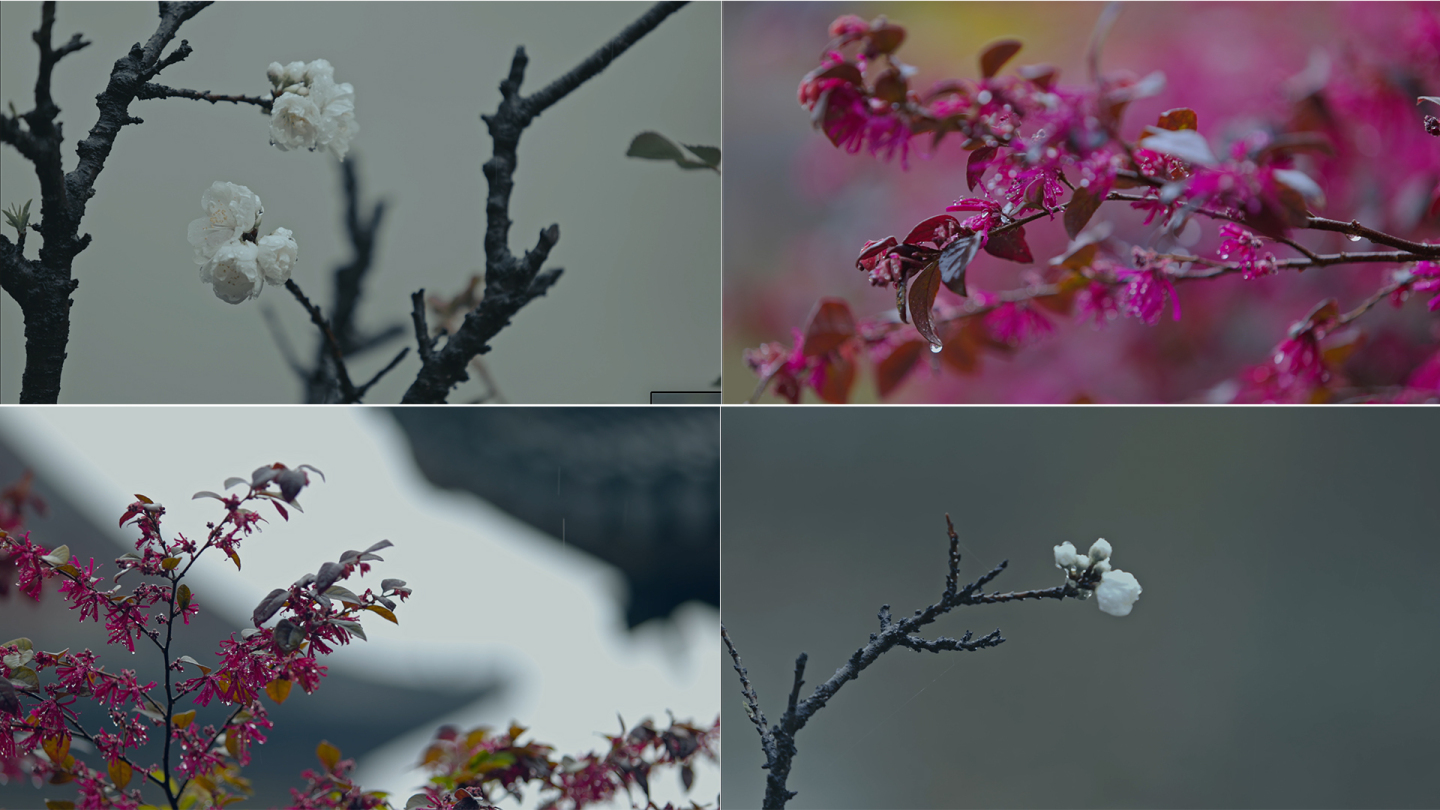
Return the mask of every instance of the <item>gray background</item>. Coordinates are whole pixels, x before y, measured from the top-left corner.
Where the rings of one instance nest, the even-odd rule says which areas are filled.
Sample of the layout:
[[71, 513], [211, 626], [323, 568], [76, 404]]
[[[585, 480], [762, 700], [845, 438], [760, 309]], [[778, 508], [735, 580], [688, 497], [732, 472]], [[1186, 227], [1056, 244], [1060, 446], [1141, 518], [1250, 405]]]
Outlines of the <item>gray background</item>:
[[[526, 307], [494, 343], [487, 361], [505, 398], [519, 402], [647, 402], [650, 390], [702, 390], [720, 374], [720, 177], [623, 157], [632, 136], [650, 128], [687, 143], [720, 144], [720, 7], [703, 2], [680, 10], [597, 77], [543, 115], [522, 139], [511, 211], [513, 251], [531, 248], [540, 229], [559, 222], [562, 236], [547, 265], [567, 270], [550, 294]], [[494, 111], [515, 46], [524, 44], [532, 60], [523, 91], [532, 92], [568, 70], [649, 7], [630, 3], [223, 4], [207, 8], [180, 30], [196, 52], [158, 77], [167, 86], [255, 95], [268, 89], [267, 63], [328, 58], [339, 81], [353, 83], [360, 134], [353, 144], [365, 193], [393, 203], [379, 237], [378, 262], [359, 313], [361, 328], [407, 320], [414, 289], [453, 296], [480, 267], [485, 181], [479, 169], [492, 147], [478, 113]], [[200, 195], [216, 179], [247, 185], [263, 199], [265, 230], [288, 226], [301, 246], [294, 278], [313, 300], [329, 307], [333, 267], [349, 258], [337, 164], [323, 153], [281, 152], [268, 144], [268, 119], [254, 108], [174, 99], [133, 103], [144, 124], [122, 130], [82, 225], [95, 241], [74, 263], [77, 290], [61, 402], [295, 402], [301, 387], [282, 360], [261, 316], [261, 305], [274, 307], [308, 363], [317, 335], [297, 302], [279, 287], [237, 307], [222, 303], [199, 280], [185, 228], [200, 213]], [[66, 3], [59, 6], [53, 41], [59, 45], [79, 30], [94, 44], [58, 65], [53, 90], [65, 129], [65, 169], [74, 168], [74, 146], [95, 122], [94, 95], [104, 88], [113, 61], [155, 31], [153, 3]], [[23, 112], [33, 107], [39, 3], [0, 3], [0, 96]], [[0, 298], [0, 401], [17, 401], [23, 367], [23, 320], [9, 296]], [[8, 146], [0, 148], [0, 202], [7, 206], [33, 197], [32, 220], [38, 220], [39, 192], [31, 165]], [[396, 402], [419, 368], [412, 355], [372, 391], [370, 402]], [[413, 337], [407, 336], [353, 363], [352, 376], [366, 380]], [[451, 401], [469, 401], [484, 389], [474, 380], [452, 394]], [[32, 232], [25, 253], [34, 259], [40, 239]]]
[[[1410, 807], [1434, 805], [1437, 645], [1440, 481], [1435, 413], [1415, 410], [1099, 409], [727, 409], [723, 415], [722, 614], [772, 723], [782, 714], [796, 654], [810, 653], [806, 696], [877, 629], [876, 611], [887, 602], [899, 616], [936, 601], [945, 584], [945, 512], [953, 515], [963, 540], [962, 582], [969, 582], [1006, 557], [1012, 564], [991, 586], [1004, 591], [1060, 585], [1051, 547], [1069, 539], [1083, 551], [1098, 536], [1112, 541], [1115, 566], [1136, 574], [1145, 591], [1128, 618], [1101, 614], [1093, 601], [1021, 603], [960, 609], [930, 626], [928, 637], [1001, 629], [1009, 641], [992, 650], [937, 655], [892, 651], [850, 683], [799, 733], [790, 807]], [[728, 806], [758, 807], [765, 782], [758, 742], [744, 715], [737, 678], [727, 671], [723, 719], [731, 739], [723, 779]]]

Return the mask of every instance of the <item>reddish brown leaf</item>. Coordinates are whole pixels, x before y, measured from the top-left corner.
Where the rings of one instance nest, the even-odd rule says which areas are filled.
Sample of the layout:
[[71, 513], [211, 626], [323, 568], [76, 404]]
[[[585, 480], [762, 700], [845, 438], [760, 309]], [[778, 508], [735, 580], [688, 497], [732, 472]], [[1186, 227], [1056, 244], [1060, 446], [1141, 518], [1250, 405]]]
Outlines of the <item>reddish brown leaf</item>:
[[962, 321], [952, 323], [947, 330], [944, 348], [939, 356], [945, 365], [962, 374], [969, 375], [976, 373], [980, 365], [980, 357], [977, 346], [972, 337], [969, 325], [976, 318], [967, 318]]
[[1012, 230], [990, 234], [984, 249], [991, 254], [1000, 258], [1024, 264], [1033, 263], [1033, 258], [1025, 238], [1023, 226]]
[[[879, 395], [884, 398], [894, 391], [918, 362], [926, 345], [923, 341], [913, 340], [899, 344], [876, 365], [876, 378]], [[950, 346], [947, 342], [945, 352], [950, 352]]]
[[907, 31], [901, 26], [889, 23], [883, 23], [876, 25], [872, 23], [867, 51], [876, 54], [888, 54], [894, 52], [904, 41]]
[[988, 168], [989, 162], [994, 157], [998, 150], [996, 146], [985, 146], [973, 151], [968, 159], [966, 173], [968, 189], [974, 192], [984, 172]]
[[908, 82], [897, 68], [891, 67], [880, 74], [875, 81], [874, 96], [889, 103], [900, 103], [905, 101], [908, 91]]
[[1181, 107], [1169, 110], [1161, 114], [1156, 125], [1161, 129], [1174, 131], [1181, 130], [1198, 130], [1198, 120], [1197, 115], [1193, 109]]
[[864, 84], [863, 76], [858, 66], [850, 62], [843, 62], [821, 70], [815, 71], [805, 77], [805, 82], [821, 79], [840, 79], [852, 85], [860, 86]]
[[855, 364], [839, 352], [832, 352], [825, 360], [818, 386], [815, 389], [817, 394], [823, 401], [833, 404], [844, 404], [848, 402], [849, 393], [853, 385], [855, 374]]
[[983, 50], [979, 60], [982, 74], [986, 79], [995, 76], [1000, 70], [1022, 48], [1022, 44], [1019, 40], [1006, 39], [993, 42]]
[[1082, 186], [1075, 190], [1070, 201], [1067, 205], [1063, 217], [1065, 230], [1070, 239], [1075, 239], [1088, 223], [1103, 201], [1103, 198], [1091, 193], [1088, 187]]
[[960, 231], [959, 221], [954, 217], [948, 214], [935, 216], [923, 221], [912, 229], [905, 239], [903, 244], [912, 245], [917, 245], [928, 242], [934, 244], [941, 240], [948, 239]]
[[808, 357], [821, 355], [834, 349], [855, 335], [855, 322], [847, 302], [837, 298], [824, 298], [817, 302], [807, 319], [804, 334], [802, 353]]
[[940, 275], [938, 262], [932, 262], [916, 275], [910, 285], [908, 296], [910, 318], [919, 333], [934, 347], [942, 347], [943, 343], [936, 333], [932, 321], [932, 310], [934, 301], [940, 287]]
[[1328, 298], [1317, 304], [1307, 315], [1302, 322], [1308, 328], [1326, 325], [1335, 320], [1339, 317], [1338, 301], [1333, 298]]

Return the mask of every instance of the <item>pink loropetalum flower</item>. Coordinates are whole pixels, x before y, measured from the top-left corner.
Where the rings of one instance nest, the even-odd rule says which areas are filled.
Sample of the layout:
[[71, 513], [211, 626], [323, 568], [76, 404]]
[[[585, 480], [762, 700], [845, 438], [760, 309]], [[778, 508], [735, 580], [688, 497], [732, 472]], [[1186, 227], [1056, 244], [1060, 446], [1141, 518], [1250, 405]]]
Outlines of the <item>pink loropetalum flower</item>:
[[984, 316], [984, 323], [994, 337], [998, 340], [1013, 346], [1023, 345], [1031, 338], [1053, 333], [1053, 326], [1045, 317], [1027, 302], [1011, 302], [1000, 305]]
[[1117, 272], [1119, 277], [1127, 282], [1121, 296], [1121, 307], [1125, 314], [1138, 318], [1150, 326], [1158, 323], [1167, 294], [1172, 304], [1172, 319], [1178, 322], [1182, 316], [1177, 292], [1169, 276], [1170, 263], [1168, 259], [1158, 258], [1153, 253], [1136, 248], [1135, 256], [1139, 269], [1119, 268]]
[[1102, 327], [1109, 321], [1117, 319], [1121, 313], [1115, 290], [1112, 285], [1093, 280], [1077, 292], [1076, 301], [1082, 315], [1092, 317], [1096, 328]]
[[1243, 278], [1248, 280], [1272, 274], [1277, 271], [1274, 255], [1268, 251], [1262, 254], [1258, 250], [1264, 245], [1260, 238], [1234, 223], [1226, 222], [1221, 225], [1220, 234], [1226, 238], [1218, 248], [1217, 255], [1224, 260], [1234, 262], [1240, 267]]

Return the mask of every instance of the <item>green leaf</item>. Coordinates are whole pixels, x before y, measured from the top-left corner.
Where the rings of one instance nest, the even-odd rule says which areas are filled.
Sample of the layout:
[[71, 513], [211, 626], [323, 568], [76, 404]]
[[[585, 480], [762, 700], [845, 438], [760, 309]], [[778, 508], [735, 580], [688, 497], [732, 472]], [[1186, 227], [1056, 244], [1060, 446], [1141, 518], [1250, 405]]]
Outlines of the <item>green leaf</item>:
[[354, 636], [357, 636], [363, 640], [368, 640], [361, 624], [355, 621], [339, 619], [331, 619], [329, 622], [346, 630]]
[[28, 225], [30, 208], [33, 199], [25, 201], [23, 207], [18, 204], [12, 204], [10, 209], [4, 211], [5, 218], [11, 226], [16, 229], [18, 233], [22, 238]]
[[651, 160], [672, 161], [682, 169], [710, 169], [718, 174], [722, 151], [718, 147], [682, 145], [657, 132], [645, 131], [636, 135], [627, 151], [625, 156]]

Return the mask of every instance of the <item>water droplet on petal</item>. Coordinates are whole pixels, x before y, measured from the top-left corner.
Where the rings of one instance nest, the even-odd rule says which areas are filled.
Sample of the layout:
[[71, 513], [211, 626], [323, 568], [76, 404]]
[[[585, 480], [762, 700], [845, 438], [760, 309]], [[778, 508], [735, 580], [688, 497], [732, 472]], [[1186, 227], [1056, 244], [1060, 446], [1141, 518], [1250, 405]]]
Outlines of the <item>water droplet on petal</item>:
[[930, 344], [930, 351], [935, 354], [941, 353], [943, 347], [941, 344], [935, 343]]

